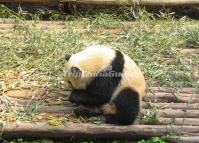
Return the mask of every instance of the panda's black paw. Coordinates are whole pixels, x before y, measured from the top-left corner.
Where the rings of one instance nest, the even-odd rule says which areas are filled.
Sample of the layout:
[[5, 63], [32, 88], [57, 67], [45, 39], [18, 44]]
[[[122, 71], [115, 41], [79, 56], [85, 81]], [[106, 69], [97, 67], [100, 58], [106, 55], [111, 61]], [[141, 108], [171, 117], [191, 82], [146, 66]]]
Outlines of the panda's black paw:
[[103, 114], [102, 113], [101, 109], [96, 107], [88, 107], [81, 105], [78, 106], [78, 107], [73, 110], [75, 111], [73, 111], [76, 116], [84, 116], [88, 117], [95, 116]]
[[75, 99], [73, 95], [70, 95], [68, 99], [71, 103], [75, 103]]
[[106, 115], [105, 118], [105, 123], [108, 124], [118, 124], [118, 121], [116, 115]]
[[69, 97], [69, 101], [73, 103], [80, 104], [86, 104], [87, 102], [87, 94], [83, 91], [73, 90], [70, 95]]
[[90, 109], [89, 108], [82, 105], [79, 105], [78, 107], [73, 110], [75, 111], [73, 111], [75, 115], [79, 117], [80, 116], [89, 116], [90, 114]]
[[81, 105], [80, 104], [76, 96], [72, 95], [70, 95], [68, 99], [71, 103], [73, 103], [77, 105]]

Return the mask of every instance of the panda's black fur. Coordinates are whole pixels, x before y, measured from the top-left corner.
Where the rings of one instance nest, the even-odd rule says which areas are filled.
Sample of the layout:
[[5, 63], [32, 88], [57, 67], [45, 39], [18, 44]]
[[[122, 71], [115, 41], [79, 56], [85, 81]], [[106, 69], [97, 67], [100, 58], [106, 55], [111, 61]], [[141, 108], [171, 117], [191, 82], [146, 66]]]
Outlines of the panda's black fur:
[[[111, 101], [112, 96], [115, 91], [116, 90], [123, 79], [122, 76], [111, 76], [105, 77], [100, 75], [106, 74], [111, 71], [107, 71], [105, 66], [104, 71], [103, 69], [86, 85], [85, 89], [73, 89], [69, 99], [70, 101], [80, 105], [100, 107], [104, 105], [109, 104], [109, 102], [113, 103], [117, 111], [117, 113], [113, 114], [106, 114], [105, 116], [106, 120], [105, 122], [110, 124], [114, 124], [125, 125], [132, 124], [135, 120], [140, 110], [140, 96], [138, 92], [132, 88], [128, 86], [122, 89], [117, 93], [117, 97], [115, 98]], [[117, 50], [115, 50], [115, 56], [112, 60], [110, 64], [106, 66], [111, 66], [113, 71], [117, 73], [123, 73], [125, 61], [123, 53]], [[81, 70], [75, 69], [77, 70], [72, 71], [73, 74], [73, 72], [78, 73], [81, 75]], [[67, 60], [70, 59], [67, 56]]]

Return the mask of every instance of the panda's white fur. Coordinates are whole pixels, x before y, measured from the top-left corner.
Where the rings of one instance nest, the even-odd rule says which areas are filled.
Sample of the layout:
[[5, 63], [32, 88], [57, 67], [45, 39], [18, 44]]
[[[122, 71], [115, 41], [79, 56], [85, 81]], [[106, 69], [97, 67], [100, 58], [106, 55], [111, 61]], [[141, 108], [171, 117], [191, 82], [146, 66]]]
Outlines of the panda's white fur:
[[[87, 86], [96, 78], [95, 75], [101, 71], [102, 71], [104, 67], [111, 65], [113, 61], [116, 57], [116, 50], [110, 48], [110, 47], [99, 45], [93, 45], [95, 46], [90, 46], [85, 49], [84, 50], [72, 55], [66, 63], [65, 62], [64, 75], [66, 81], [70, 81], [71, 84], [74, 90], [86, 90]], [[101, 110], [102, 109], [104, 114], [108, 114], [113, 115], [117, 113], [118, 112], [114, 102], [117, 97], [121, 91], [128, 87], [130, 89], [131, 89], [139, 94], [139, 106], [141, 103], [141, 99], [142, 97], [145, 93], [145, 80], [143, 74], [140, 69], [136, 64], [130, 57], [125, 54], [120, 52], [122, 56], [122, 60], [124, 61], [123, 65], [122, 77], [120, 81], [115, 88], [113, 92], [109, 101], [101, 106]], [[70, 71], [72, 67], [77, 67], [81, 72], [81, 77], [77, 77], [71, 76]], [[120, 63], [120, 61], [117, 62]]]
[[[109, 64], [110, 64], [111, 60], [114, 58], [115, 54], [113, 50], [104, 46], [98, 45], [94, 45], [96, 46], [92, 46], [88, 47], [82, 51], [72, 55], [71, 56], [68, 62], [65, 63], [64, 76], [66, 78], [68, 78], [73, 85], [75, 89], [85, 89], [87, 84], [95, 77], [93, 76], [89, 76], [86, 74], [94, 75], [99, 71], [105, 66]], [[70, 76], [70, 70], [72, 66], [78, 67], [83, 73], [82, 74], [81, 80], [73, 78], [73, 76]]]

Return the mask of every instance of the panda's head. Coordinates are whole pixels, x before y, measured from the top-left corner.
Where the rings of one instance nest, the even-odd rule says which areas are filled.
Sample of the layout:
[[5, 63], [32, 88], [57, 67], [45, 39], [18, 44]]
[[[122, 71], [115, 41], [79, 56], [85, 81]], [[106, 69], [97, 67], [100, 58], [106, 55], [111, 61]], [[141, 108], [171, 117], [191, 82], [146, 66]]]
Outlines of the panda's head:
[[98, 73], [102, 70], [108, 65], [110, 64], [112, 60], [115, 56], [115, 51], [111, 49], [104, 46], [90, 46], [84, 50], [72, 55], [66, 55], [65, 58], [66, 61], [64, 69], [64, 75], [65, 81], [66, 81], [71, 85], [73, 89], [86, 89], [87, 85], [96, 77], [97, 73]]

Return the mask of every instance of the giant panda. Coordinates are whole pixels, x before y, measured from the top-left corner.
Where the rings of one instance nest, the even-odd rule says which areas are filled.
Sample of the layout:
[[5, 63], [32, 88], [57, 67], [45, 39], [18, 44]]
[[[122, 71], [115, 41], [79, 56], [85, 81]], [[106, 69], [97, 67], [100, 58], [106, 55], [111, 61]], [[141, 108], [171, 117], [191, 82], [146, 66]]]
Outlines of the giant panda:
[[124, 125], [133, 124], [140, 110], [141, 100], [142, 97], [145, 93], [145, 81], [144, 76], [140, 69], [136, 64], [130, 57], [123, 53], [118, 50], [115, 50], [110, 47], [101, 45], [92, 45], [79, 52], [75, 54], [70, 55], [66, 55], [66, 60], [64, 68], [64, 76], [65, 80], [71, 85], [72, 91], [69, 97], [69, 100], [79, 105], [91, 106], [99, 107], [102, 111], [105, 118], [105, 123], [111, 124]]

